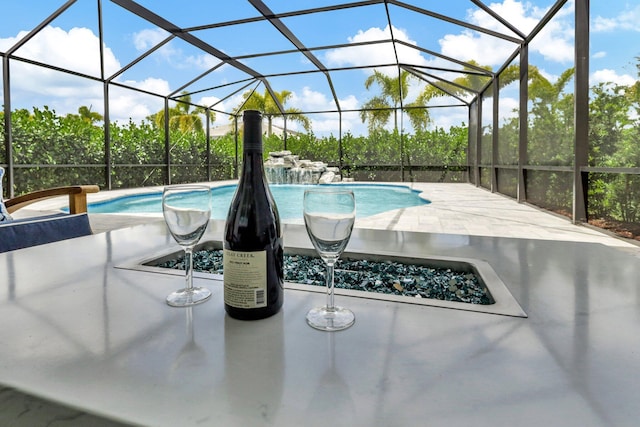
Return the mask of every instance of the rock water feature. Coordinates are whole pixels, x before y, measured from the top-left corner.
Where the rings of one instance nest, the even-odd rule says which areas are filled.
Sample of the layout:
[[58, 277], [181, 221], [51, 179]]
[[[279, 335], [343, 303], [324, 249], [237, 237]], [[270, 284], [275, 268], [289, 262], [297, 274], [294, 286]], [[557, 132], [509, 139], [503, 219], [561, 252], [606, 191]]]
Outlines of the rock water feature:
[[270, 184], [323, 184], [341, 181], [341, 176], [338, 167], [329, 167], [325, 162], [306, 160], [301, 160], [298, 155], [294, 155], [289, 151], [281, 151], [277, 152], [270, 152], [269, 157], [265, 162], [264, 166], [266, 175]]

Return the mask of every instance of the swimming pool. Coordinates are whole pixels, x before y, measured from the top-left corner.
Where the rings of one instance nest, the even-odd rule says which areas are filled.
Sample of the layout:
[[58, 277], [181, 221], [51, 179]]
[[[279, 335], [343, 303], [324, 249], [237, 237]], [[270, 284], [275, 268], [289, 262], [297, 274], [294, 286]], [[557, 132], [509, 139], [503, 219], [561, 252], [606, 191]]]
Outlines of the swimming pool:
[[[419, 196], [421, 192], [402, 185], [380, 184], [330, 184], [336, 186], [345, 187], [353, 190], [356, 198], [357, 214], [359, 218], [371, 216], [383, 212], [396, 209], [423, 205], [431, 202]], [[107, 201], [91, 203], [88, 206], [88, 213], [120, 213], [125, 214], [162, 213], [162, 192], [154, 192], [119, 197]], [[310, 188], [311, 185], [279, 184], [277, 185], [270, 185], [281, 219], [302, 219], [302, 203], [304, 190]], [[237, 186], [232, 184], [212, 188], [212, 219], [226, 219], [229, 207]]]

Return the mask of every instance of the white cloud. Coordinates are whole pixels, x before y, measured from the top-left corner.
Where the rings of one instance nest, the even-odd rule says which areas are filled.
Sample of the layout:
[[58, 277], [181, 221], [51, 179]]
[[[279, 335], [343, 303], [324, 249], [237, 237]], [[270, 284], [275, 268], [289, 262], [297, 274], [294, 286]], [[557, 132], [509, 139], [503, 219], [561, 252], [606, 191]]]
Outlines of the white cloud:
[[[220, 102], [220, 98], [213, 96], [209, 96], [201, 97], [196, 103], [203, 106], [214, 106], [213, 109], [220, 111], [231, 111], [242, 101], [242, 94], [238, 94], [224, 101]], [[230, 124], [229, 115], [216, 112], [215, 121], [209, 125], [213, 128], [220, 126], [225, 126]]]
[[236, 94], [220, 102], [219, 98], [214, 96], [204, 97], [202, 98], [204, 103], [203, 105], [210, 106], [216, 104], [214, 108], [221, 110], [230, 112], [236, 109], [244, 100], [244, 91]]
[[619, 30], [625, 30], [639, 32], [640, 28], [637, 23], [640, 21], [640, 6], [636, 6], [634, 9], [628, 8], [614, 17], [607, 17], [597, 16], [592, 20], [591, 27], [591, 31], [596, 32], [609, 32]]
[[[167, 32], [161, 29], [144, 29], [133, 34], [133, 43], [135, 47], [141, 54], [146, 52], [161, 42], [168, 36]], [[150, 56], [154, 57], [157, 61], [173, 64], [180, 63], [180, 58], [182, 57], [182, 53], [179, 49], [175, 47], [175, 38], [161, 47]]]
[[336, 107], [333, 99], [328, 99], [324, 93], [314, 91], [308, 87], [304, 87], [301, 94], [292, 93], [289, 103], [296, 108], [305, 111], [314, 111], [330, 109], [335, 109]]
[[[325, 59], [330, 66], [350, 66], [384, 64], [392, 64], [396, 62], [393, 46], [389, 43], [366, 45], [331, 50], [326, 54]], [[394, 38], [415, 46], [417, 42], [411, 39], [406, 30], [388, 26], [383, 29], [375, 27], [358, 31], [356, 35], [348, 38], [349, 43], [359, 43], [384, 40], [390, 39], [392, 30]], [[407, 64], [425, 66], [446, 66], [451, 64], [439, 58], [427, 60], [419, 50], [403, 45], [396, 45], [399, 62]], [[406, 97], [407, 102], [415, 99], [424, 87], [424, 83], [414, 80]], [[377, 71], [397, 78], [398, 69], [394, 66], [387, 67], [376, 67]], [[349, 98], [341, 101], [342, 109], [358, 108], [359, 104], [347, 108], [344, 104], [349, 102]], [[370, 75], [372, 69], [363, 69], [363, 74]], [[358, 124], [352, 127], [360, 128], [361, 124], [358, 116]], [[331, 99], [330, 108], [335, 108], [335, 104]], [[343, 128], [344, 122], [353, 123], [349, 120], [343, 120]], [[357, 100], [353, 96], [351, 100]]]
[[518, 116], [517, 110], [519, 107], [519, 103], [518, 99], [507, 97], [500, 97], [499, 102], [499, 116], [501, 123], [511, 118]]
[[570, 0], [556, 15], [551, 21], [546, 24], [530, 45], [530, 50], [539, 53], [545, 57], [545, 59], [553, 62], [564, 63], [573, 62], [575, 54], [575, 30], [573, 21], [574, 15], [574, 1]]
[[457, 108], [445, 108], [447, 109], [439, 108], [429, 110], [430, 116], [432, 120], [432, 124], [428, 127], [432, 128], [436, 127], [446, 129], [448, 129], [452, 126], [459, 126], [464, 123], [467, 124], [469, 120], [468, 111], [466, 107], [461, 107]]
[[[518, 47], [514, 44], [488, 35], [465, 30], [458, 34], [446, 34], [439, 42], [443, 53], [449, 56], [466, 60], [474, 60], [481, 64], [496, 66], [502, 65], [508, 56]], [[573, 9], [573, 1], [570, 1], [543, 30], [539, 33], [530, 46], [531, 51], [540, 53], [548, 60], [558, 62], [565, 62], [573, 60], [574, 53], [573, 44], [573, 29], [572, 22], [569, 18]], [[515, 0], [505, 0], [501, 3], [491, 3], [489, 7], [509, 22], [526, 34], [530, 32], [545, 14], [546, 10], [536, 7], [531, 4]], [[496, 31], [504, 33], [508, 32], [504, 26], [483, 11], [477, 10], [470, 13], [468, 18], [471, 23]]]
[[[448, 34], [439, 40], [442, 52], [448, 56], [465, 60], [474, 60], [480, 64], [485, 65], [498, 66], [502, 65], [508, 56], [514, 52], [517, 47], [515, 44], [489, 35], [469, 30], [465, 30], [458, 34]], [[540, 10], [528, 4], [513, 0], [506, 0], [502, 3], [490, 3], [490, 8], [525, 34], [531, 31], [539, 21], [542, 14]], [[469, 12], [468, 17], [469, 22], [487, 29], [503, 33], [510, 33], [503, 25], [481, 9]]]
[[206, 106], [211, 106], [219, 102], [220, 98], [213, 96], [204, 96], [206, 97], [201, 97], [199, 101], [197, 102], [201, 105]]
[[546, 79], [551, 82], [556, 82], [560, 76], [560, 75], [552, 73], [543, 68], [538, 68], [538, 72]]
[[[189, 69], [196, 68], [202, 70], [210, 69], [222, 62], [213, 56], [205, 53], [194, 55], [185, 54], [183, 50], [179, 47], [180, 39], [174, 39], [161, 47], [155, 52], [151, 56], [157, 60], [165, 63], [176, 69]], [[133, 43], [135, 47], [139, 52], [143, 53], [157, 45], [168, 37], [169, 33], [161, 29], [144, 29], [133, 34]]]
[[169, 34], [164, 30], [160, 29], [144, 29], [140, 31], [133, 34], [133, 40], [135, 48], [140, 52], [145, 52], [152, 48], [168, 37]]
[[596, 59], [600, 59], [605, 57], [607, 56], [607, 52], [603, 51], [601, 51], [594, 53], [592, 56], [592, 58]]
[[592, 21], [590, 30], [593, 32], [606, 32], [614, 30], [618, 25], [617, 20], [609, 18], [604, 18], [600, 16], [596, 16]]
[[358, 108], [360, 103], [355, 96], [351, 95], [350, 94], [347, 98], [339, 100], [342, 109], [345, 110], [352, 110]]
[[148, 117], [154, 114], [162, 108], [162, 102], [155, 108], [142, 102], [134, 95], [123, 95], [119, 96], [111, 97], [110, 106], [110, 117], [113, 122], [125, 123], [129, 120], [135, 122], [139, 122]]
[[[72, 28], [68, 32], [58, 27], [47, 26], [15, 52], [16, 56], [25, 58], [71, 70], [96, 77], [100, 76], [99, 38], [88, 28]], [[120, 69], [120, 63], [115, 57], [111, 49], [104, 47], [105, 73], [109, 75]], [[0, 39], [0, 50], [5, 51], [24, 38], [29, 33], [22, 31], [15, 37]], [[13, 81], [20, 83], [20, 76], [15, 76]]]
[[[138, 122], [162, 109], [164, 105], [163, 99], [159, 97], [142, 94], [136, 91], [123, 88], [116, 86], [112, 86], [110, 90], [110, 98], [109, 102], [110, 110], [110, 118], [112, 121], [123, 122], [131, 121]], [[142, 82], [128, 81], [122, 82], [128, 85], [141, 89], [148, 90], [152, 88], [161, 88], [164, 84], [156, 79], [148, 79]]]
[[170, 88], [168, 83], [166, 80], [155, 78], [150, 77], [142, 81], [138, 81], [128, 80], [121, 82], [128, 86], [137, 88], [149, 92], [158, 94], [163, 95], [170, 93]]
[[[498, 14], [523, 33], [528, 34], [537, 24], [544, 15], [544, 11], [528, 3], [526, 4], [522, 2], [514, 0], [504, 0], [504, 3], [493, 3], [489, 4], [489, 8]], [[501, 32], [509, 31], [503, 25], [481, 9], [477, 9], [470, 14], [470, 18], [472, 22], [485, 28]]]
[[530, 49], [539, 53], [544, 56], [546, 60], [562, 63], [572, 62], [575, 56], [574, 41], [574, 34], [573, 29], [566, 24], [559, 21], [552, 21], [546, 25], [530, 45]]
[[[185, 66], [184, 68], [190, 68], [191, 65], [198, 69], [204, 70], [208, 70], [220, 64], [221, 60], [211, 55], [207, 54], [201, 54], [203, 55], [188, 56], [184, 58], [183, 62]], [[221, 69], [224, 67], [228, 67], [228, 65], [224, 65]]]
[[[499, 66], [503, 64], [507, 57], [517, 49], [516, 44], [494, 37], [469, 30], [464, 30], [457, 34], [446, 34], [439, 41], [442, 53], [448, 56], [465, 60], [474, 60], [483, 65]], [[548, 60], [562, 62], [573, 60], [573, 28], [571, 19], [574, 2], [570, 0], [567, 4], [536, 38], [536, 43], [532, 44], [532, 50], [542, 54]], [[389, 63], [395, 63], [395, 55], [390, 43], [345, 48], [332, 50], [326, 54], [326, 63], [336, 66]], [[536, 26], [547, 11], [526, 2], [515, 0], [505, 0], [501, 2], [490, 3], [489, 7], [517, 28], [527, 34]], [[467, 19], [471, 23], [488, 29], [505, 33], [509, 32], [502, 24], [482, 10], [478, 9], [469, 12]], [[374, 27], [366, 30], [361, 30], [354, 36], [348, 39], [349, 43], [353, 43], [386, 40], [391, 38], [391, 30], [387, 27], [383, 29]], [[426, 60], [419, 51], [406, 46], [398, 45], [399, 60], [406, 63], [422, 65], [434, 65], [433, 60]], [[394, 38], [416, 45], [405, 30], [393, 27]]]
[[[378, 64], [388, 64], [395, 63], [395, 54], [391, 43], [383, 43], [381, 44], [367, 45], [336, 49], [327, 52], [325, 56], [327, 63], [332, 66], [343, 66], [369, 64], [373, 65]], [[355, 36], [347, 38], [349, 43], [356, 43], [386, 40], [390, 39], [392, 30], [395, 39], [404, 41], [415, 46], [416, 42], [410, 39], [406, 31], [393, 27], [388, 26], [383, 29], [375, 27], [370, 28], [365, 31], [360, 30]], [[402, 45], [397, 45], [397, 52], [399, 61], [405, 63], [421, 65], [428, 63], [418, 50]], [[365, 71], [368, 75], [371, 71]]]
[[[164, 108], [164, 101], [161, 97], [144, 94], [133, 90], [112, 86], [110, 93], [110, 117], [112, 121], [125, 122], [129, 120], [138, 122], [159, 111]], [[164, 94], [170, 93], [170, 87], [166, 80], [155, 78], [148, 78], [142, 81], [127, 80], [120, 82], [125, 85], [146, 91], [151, 93]]]
[[614, 70], [608, 69], [603, 69], [593, 72], [590, 78], [590, 85], [594, 85], [599, 83], [612, 82], [621, 85], [631, 86], [636, 83], [636, 79], [630, 75], [626, 74], [620, 75]]
[[[59, 114], [76, 113], [80, 106], [91, 106], [93, 111], [103, 113], [103, 88], [100, 82], [75, 76], [70, 74], [28, 64], [18, 61], [11, 61], [12, 102], [15, 108], [29, 108], [36, 106], [48, 105]], [[67, 31], [57, 27], [47, 26], [16, 52], [16, 56], [30, 59], [62, 68], [98, 77], [100, 76], [99, 39], [89, 28], [72, 28]], [[141, 120], [161, 109], [164, 101], [160, 98], [113, 86], [110, 91], [110, 118], [114, 121]], [[170, 92], [168, 81], [151, 77], [142, 81], [126, 80], [117, 80], [124, 84], [154, 93], [165, 94]], [[122, 68], [120, 63], [109, 47], [104, 46], [105, 75], [109, 76]], [[20, 32], [14, 37], [0, 39], [0, 50], [5, 51], [26, 36], [27, 32]], [[144, 40], [138, 40], [139, 44], [144, 44]]]
[[506, 42], [484, 34], [478, 34], [471, 31], [464, 31], [458, 35], [448, 34], [439, 40], [442, 53], [453, 58], [459, 58], [465, 61], [474, 60], [480, 64], [495, 66], [502, 65], [507, 57], [514, 52], [516, 47], [513, 43]]
[[[315, 91], [308, 87], [304, 87], [301, 94], [293, 92], [288, 105], [302, 111], [327, 111], [336, 109], [335, 101], [324, 94], [320, 92]], [[312, 130], [316, 135], [331, 134], [337, 135], [340, 126], [339, 121], [340, 119], [338, 113], [319, 113], [306, 115], [312, 121]], [[350, 131], [353, 133], [361, 133], [367, 129], [360, 121], [358, 113], [344, 113], [342, 116], [342, 129], [343, 133]], [[356, 109], [360, 104], [354, 95], [350, 95], [343, 99], [339, 99], [341, 109], [345, 110]], [[291, 128], [300, 130], [300, 126], [295, 123], [289, 122]]]
[[[34, 106], [40, 107], [47, 105], [60, 114], [75, 113], [81, 105], [91, 106], [92, 110], [102, 113], [103, 107], [103, 92], [101, 83], [66, 73], [17, 61], [10, 61], [12, 96], [12, 105], [16, 108], [25, 108], [30, 109]], [[32, 60], [96, 77], [100, 75], [99, 38], [86, 28], [73, 28], [67, 31], [57, 27], [47, 26], [15, 52], [15, 56]], [[111, 49], [104, 47], [105, 70], [107, 75], [121, 68]], [[5, 51], [13, 46], [26, 36], [27, 32], [21, 31], [14, 37], [0, 39], [0, 50]]]

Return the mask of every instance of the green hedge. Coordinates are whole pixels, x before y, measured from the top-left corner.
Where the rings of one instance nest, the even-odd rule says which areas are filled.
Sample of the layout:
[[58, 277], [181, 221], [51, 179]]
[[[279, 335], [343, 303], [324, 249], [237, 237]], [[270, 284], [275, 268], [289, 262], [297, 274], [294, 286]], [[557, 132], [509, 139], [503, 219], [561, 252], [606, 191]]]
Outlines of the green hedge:
[[[321, 161], [336, 166], [341, 164], [343, 175], [358, 180], [401, 181], [432, 181], [449, 182], [466, 180], [467, 127], [463, 125], [408, 134], [379, 130], [365, 136], [356, 136], [346, 132], [341, 143], [336, 136], [317, 137], [312, 133], [287, 136], [286, 148], [302, 158]], [[15, 194], [21, 194], [38, 189], [75, 184], [95, 184], [107, 189], [104, 127], [77, 115], [58, 116], [52, 109], [45, 108], [21, 109], [12, 112], [12, 127]], [[111, 188], [128, 188], [166, 184], [166, 155], [164, 131], [147, 121], [140, 123], [110, 124], [110, 137]], [[236, 143], [233, 134], [213, 139], [207, 149], [205, 133], [173, 130], [169, 134], [170, 148], [171, 182], [176, 183], [232, 179], [236, 177]], [[599, 105], [596, 101], [602, 98], [618, 100], [626, 108], [637, 107], [637, 103], [623, 102], [624, 93], [607, 91], [602, 88], [592, 106], [591, 140], [592, 144], [591, 163], [595, 165], [637, 167], [640, 163], [640, 119], [619, 123], [616, 135], [609, 135], [611, 126], [600, 126], [599, 122], [608, 119], [610, 102]], [[591, 174], [589, 189], [590, 216], [637, 223], [640, 219], [640, 177], [620, 174]], [[531, 172], [527, 182], [532, 202], [553, 210], [570, 210], [572, 195], [564, 173]], [[554, 152], [554, 157], [543, 156], [546, 164], [568, 165], [572, 161], [570, 152], [551, 147], [559, 134], [568, 139], [566, 126], [559, 126], [552, 115], [531, 123], [530, 151], [538, 154]], [[280, 136], [272, 135], [264, 138], [265, 158], [269, 151], [279, 151], [285, 148], [285, 142]], [[501, 126], [504, 136], [517, 135], [516, 122]], [[0, 139], [4, 147], [4, 116], [0, 111]], [[0, 164], [6, 164], [6, 153], [0, 149]], [[515, 138], [507, 138], [509, 146], [515, 144]], [[241, 153], [242, 143], [240, 137], [237, 146]]]

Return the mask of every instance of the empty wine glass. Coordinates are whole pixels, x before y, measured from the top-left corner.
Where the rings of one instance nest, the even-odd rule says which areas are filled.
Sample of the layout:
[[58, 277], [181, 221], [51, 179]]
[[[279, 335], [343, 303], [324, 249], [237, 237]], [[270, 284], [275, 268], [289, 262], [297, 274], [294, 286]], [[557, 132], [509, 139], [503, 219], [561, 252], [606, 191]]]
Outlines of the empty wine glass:
[[303, 204], [303, 210], [305, 225], [312, 244], [326, 265], [327, 305], [311, 309], [306, 315], [307, 323], [314, 328], [327, 331], [335, 331], [349, 328], [355, 321], [355, 316], [352, 310], [334, 305], [334, 265], [348, 244], [354, 224], [356, 211], [355, 198], [352, 191], [344, 188], [328, 186], [305, 190]]
[[192, 255], [193, 249], [204, 233], [209, 222], [211, 214], [211, 195], [209, 186], [186, 184], [168, 186], [164, 188], [162, 199], [163, 215], [168, 228], [174, 239], [184, 248], [185, 256], [185, 264], [186, 283], [185, 288], [176, 291], [167, 296], [166, 301], [169, 306], [182, 307], [194, 305], [205, 301], [211, 296], [211, 292], [205, 288], [199, 287], [193, 288], [193, 262]]

